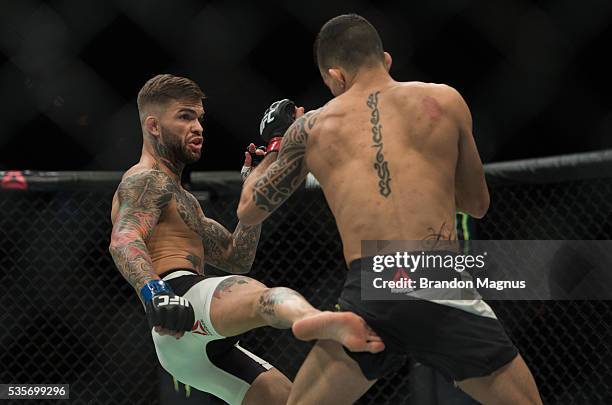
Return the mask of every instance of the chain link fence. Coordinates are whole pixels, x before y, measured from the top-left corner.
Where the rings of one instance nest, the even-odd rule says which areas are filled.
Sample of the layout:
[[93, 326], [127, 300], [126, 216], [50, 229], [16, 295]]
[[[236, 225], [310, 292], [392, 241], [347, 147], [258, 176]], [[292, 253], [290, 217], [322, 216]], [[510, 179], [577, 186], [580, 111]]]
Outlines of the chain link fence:
[[[97, 182], [93, 180], [75, 190], [67, 190], [48, 182], [41, 182], [48, 191], [0, 190], [0, 281], [4, 289], [0, 302], [3, 310], [0, 316], [0, 383], [70, 383], [71, 404], [160, 404], [158, 364], [141, 305], [136, 295], [114, 267], [108, 251], [110, 225], [111, 182]], [[529, 302], [502, 301], [490, 303], [532, 370], [546, 404], [612, 404], [612, 303], [608, 301], [545, 301]], [[342, 286], [345, 268], [339, 236], [333, 218], [319, 189], [301, 190], [266, 222], [251, 276], [271, 286], [287, 286], [301, 292], [315, 307], [332, 310]], [[600, 178], [532, 184], [493, 184], [491, 209], [485, 219], [471, 224], [474, 239], [612, 239], [612, 175], [602, 172]], [[241, 345], [269, 361], [292, 379], [312, 345], [294, 339], [288, 331], [263, 328], [245, 335]], [[359, 404], [393, 404], [434, 403], [421, 398], [433, 380], [415, 378], [415, 363], [407, 363], [397, 374], [380, 381], [360, 400]], [[235, 181], [194, 181], [192, 186], [207, 215], [234, 229], [239, 187]], [[216, 273], [217, 269], [207, 268], [208, 273]]]
[[[536, 301], [526, 302], [501, 301], [490, 303], [530, 367], [538, 384], [544, 403], [557, 404], [612, 404], [612, 301]], [[612, 239], [612, 178], [604, 178], [546, 184], [514, 184], [492, 188], [491, 210], [476, 228], [476, 239], [556, 239], [581, 240]]]
[[70, 383], [72, 402], [82, 404], [123, 404], [154, 403], [157, 395], [155, 357], [139, 302], [131, 288], [113, 267], [108, 251], [111, 192], [66, 191], [50, 192], [4, 191], [0, 195], [0, 281], [4, 291], [0, 296], [0, 304], [3, 309], [0, 319], [0, 380], [4, 383]]

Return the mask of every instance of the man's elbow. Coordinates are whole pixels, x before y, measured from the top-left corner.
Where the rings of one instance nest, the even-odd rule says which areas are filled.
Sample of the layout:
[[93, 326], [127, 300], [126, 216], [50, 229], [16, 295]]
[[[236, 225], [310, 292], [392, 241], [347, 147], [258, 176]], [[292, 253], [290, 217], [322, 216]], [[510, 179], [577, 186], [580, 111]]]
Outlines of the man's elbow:
[[248, 265], [238, 265], [232, 266], [231, 271], [229, 271], [233, 274], [241, 274], [239, 275], [247, 274], [249, 273], [252, 267], [252, 263]]
[[111, 240], [111, 241], [108, 247], [108, 250], [110, 254], [114, 261], [119, 256], [121, 249], [121, 247], [115, 242]]
[[130, 245], [132, 243], [136, 241], [141, 241], [142, 239], [140, 235], [131, 233], [126, 234], [122, 233], [114, 233], [111, 235], [110, 242], [108, 248], [109, 252], [113, 258], [117, 257], [119, 255], [125, 254], [127, 249]]
[[241, 224], [247, 226], [254, 226], [260, 224], [266, 217], [265, 213], [255, 207], [250, 203], [241, 201], [238, 207], [237, 212], [237, 216]]
[[474, 218], [479, 219], [483, 218], [486, 214], [489, 208], [490, 202], [490, 197], [487, 190], [482, 195], [477, 198], [472, 198], [468, 200], [465, 200], [456, 195], [456, 210], [467, 214]]
[[229, 273], [234, 274], [246, 274], [251, 271], [255, 256], [250, 257], [245, 257], [241, 255], [238, 257], [226, 257], [224, 261], [225, 265], [220, 267], [223, 270]]
[[470, 215], [475, 218], [480, 219], [484, 217], [488, 211], [490, 204], [490, 198], [488, 190], [479, 200], [474, 206]]

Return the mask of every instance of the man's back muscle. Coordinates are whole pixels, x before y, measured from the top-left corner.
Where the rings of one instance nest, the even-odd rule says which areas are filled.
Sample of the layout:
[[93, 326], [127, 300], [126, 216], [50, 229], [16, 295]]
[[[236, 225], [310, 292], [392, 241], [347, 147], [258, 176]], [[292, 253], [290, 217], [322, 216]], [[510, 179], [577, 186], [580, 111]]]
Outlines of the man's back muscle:
[[434, 232], [441, 233], [443, 238], [454, 237], [455, 190], [454, 183], [458, 152], [459, 129], [455, 119], [447, 107], [448, 101], [454, 91], [446, 86], [421, 83], [395, 83], [391, 85], [360, 91], [351, 89], [322, 109], [309, 140], [306, 159], [309, 168], [320, 182], [337, 222], [344, 243], [346, 260], [350, 261], [360, 256], [360, 240], [372, 239], [421, 240]]

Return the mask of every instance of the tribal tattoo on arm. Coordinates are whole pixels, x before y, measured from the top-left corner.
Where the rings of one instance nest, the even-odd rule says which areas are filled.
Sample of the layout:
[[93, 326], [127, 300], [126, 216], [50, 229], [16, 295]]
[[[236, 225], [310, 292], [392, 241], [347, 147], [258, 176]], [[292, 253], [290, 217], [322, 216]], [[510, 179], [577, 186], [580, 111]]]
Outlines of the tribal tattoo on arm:
[[297, 119], [288, 130], [282, 141], [281, 148], [277, 160], [268, 167], [257, 180], [253, 187], [253, 201], [256, 207], [268, 216], [288, 199], [304, 180], [308, 172], [305, 161], [306, 146], [310, 132], [316, 123], [321, 109], [308, 113]]
[[119, 211], [112, 230], [111, 239], [109, 250], [117, 267], [125, 279], [138, 291], [149, 281], [158, 278], [154, 270], [146, 245], [158, 220], [162, 210], [170, 201], [173, 195], [173, 185], [169, 176], [161, 171], [149, 170], [134, 174], [124, 179], [119, 186], [117, 192], [119, 203]]

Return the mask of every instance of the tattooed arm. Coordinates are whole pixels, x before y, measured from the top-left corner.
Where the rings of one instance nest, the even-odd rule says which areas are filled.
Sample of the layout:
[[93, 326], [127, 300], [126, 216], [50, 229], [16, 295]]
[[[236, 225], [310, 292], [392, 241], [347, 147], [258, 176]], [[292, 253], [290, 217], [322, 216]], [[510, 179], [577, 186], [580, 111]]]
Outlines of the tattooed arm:
[[234, 274], [244, 274], [249, 272], [255, 257], [257, 247], [260, 235], [261, 225], [250, 226], [246, 226], [239, 222], [236, 227], [233, 235], [224, 227], [217, 222], [209, 218], [205, 218], [202, 232], [205, 255], [205, 261], [214, 266]]
[[179, 214], [187, 226], [201, 237], [204, 250], [204, 262], [205, 262], [231, 273], [242, 274], [249, 272], [254, 259], [260, 234], [260, 226], [247, 227], [239, 223], [232, 235], [226, 228], [217, 222], [205, 216], [198, 201], [192, 194], [179, 190], [175, 195]]
[[160, 171], [154, 170], [148, 170], [126, 177], [120, 184], [117, 191], [119, 206], [118, 212], [113, 225], [109, 250], [117, 267], [126, 280], [138, 291], [150, 280], [159, 279], [155, 272], [145, 244], [157, 223], [162, 209], [171, 201], [173, 187], [172, 182], [168, 175]]
[[308, 113], [295, 120], [283, 138], [280, 151], [277, 160], [267, 167], [258, 166], [251, 174], [244, 184], [238, 209], [238, 217], [242, 223], [251, 225], [260, 223], [264, 220], [275, 210], [286, 201], [305, 179], [308, 172], [305, 161], [305, 153], [309, 134], [315, 124], [320, 110], [316, 110]]

